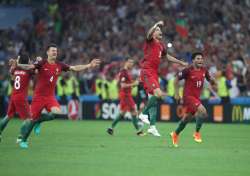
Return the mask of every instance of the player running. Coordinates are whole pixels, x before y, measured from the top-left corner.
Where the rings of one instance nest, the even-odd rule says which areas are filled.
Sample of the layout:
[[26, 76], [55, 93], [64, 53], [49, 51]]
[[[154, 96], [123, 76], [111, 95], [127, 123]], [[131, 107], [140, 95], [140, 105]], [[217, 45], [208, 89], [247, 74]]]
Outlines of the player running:
[[119, 83], [118, 83], [120, 88], [119, 92], [120, 106], [120, 112], [117, 117], [116, 117], [112, 123], [111, 127], [107, 129], [107, 133], [111, 135], [113, 135], [115, 126], [116, 126], [121, 119], [125, 114], [126, 112], [130, 112], [132, 116], [132, 121], [134, 126], [137, 131], [137, 135], [141, 136], [145, 135], [144, 134], [140, 126], [139, 127], [137, 116], [138, 114], [136, 110], [136, 105], [133, 99], [131, 92], [131, 88], [138, 85], [138, 81], [133, 81], [130, 72], [134, 65], [134, 60], [130, 58], [128, 58], [125, 63], [123, 68], [119, 73]]
[[[17, 113], [20, 118], [20, 119], [25, 120], [31, 117], [30, 114], [30, 107], [27, 98], [29, 82], [32, 74], [32, 72], [28, 70], [24, 70], [18, 67], [15, 66], [17, 65], [12, 64], [10, 71], [12, 78], [14, 82], [12, 91], [11, 96], [8, 107], [7, 114], [1, 121], [0, 124], [0, 142], [1, 140], [1, 135], [3, 131], [6, 127], [11, 118], [13, 118]], [[24, 53], [17, 57], [19, 58], [17, 59], [19, 63], [26, 64], [28, 64], [30, 59], [29, 60], [29, 56], [25, 53]], [[24, 131], [27, 124], [26, 121], [24, 121], [21, 128], [20, 133], [20, 134], [17, 139], [17, 143], [21, 141], [21, 137], [24, 135]]]
[[[89, 64], [83, 65], [70, 66], [61, 62], [57, 61], [58, 50], [56, 44], [50, 44], [47, 48], [47, 59], [43, 59], [40, 61], [35, 62], [37, 63], [27, 65], [23, 64], [19, 64], [17, 65], [25, 69], [37, 69], [38, 71], [36, 87], [35, 88], [33, 98], [31, 105], [32, 120], [30, 120], [30, 125], [27, 127], [26, 132], [20, 144], [20, 148], [28, 148], [27, 139], [33, 127], [35, 126], [35, 132], [38, 133], [40, 132], [40, 122], [46, 121], [53, 120], [57, 114], [61, 114], [60, 106], [58, 102], [55, 97], [55, 89], [57, 80], [62, 71], [76, 71], [76, 72], [85, 70], [90, 68], [94, 68], [100, 65], [100, 59], [93, 59]], [[47, 114], [40, 114], [44, 108], [50, 113]]]
[[146, 41], [144, 45], [144, 58], [141, 63], [141, 67], [140, 78], [143, 84], [144, 88], [149, 95], [149, 99], [145, 107], [139, 117], [144, 123], [149, 123], [147, 114], [149, 114], [150, 122], [150, 126], [147, 132], [155, 136], [161, 136], [155, 126], [157, 113], [157, 108], [158, 100], [163, 97], [164, 93], [160, 89], [158, 78], [158, 69], [160, 64], [161, 58], [165, 58], [169, 61], [180, 64], [183, 66], [187, 66], [188, 64], [168, 54], [165, 45], [162, 41], [162, 32], [160, 27], [164, 25], [163, 21], [158, 21], [154, 26], [150, 28], [148, 32], [147, 31]]
[[196, 119], [196, 130], [193, 136], [195, 141], [199, 143], [203, 142], [202, 141], [200, 133], [200, 130], [202, 126], [202, 122], [204, 118], [208, 117], [206, 109], [201, 103], [200, 97], [202, 89], [203, 89], [204, 79], [206, 78], [215, 89], [216, 84], [215, 79], [211, 77], [208, 71], [203, 65], [204, 65], [204, 61], [203, 54], [199, 52], [192, 54], [192, 64], [190, 67], [186, 68], [177, 74], [175, 81], [175, 97], [178, 102], [180, 100], [179, 91], [179, 84], [178, 86], [179, 80], [185, 79], [184, 90], [183, 99], [184, 107], [186, 111], [186, 113], [182, 118], [176, 130], [175, 131], [170, 133], [172, 140], [173, 145], [174, 147], [178, 147], [178, 139], [179, 135], [186, 125], [191, 119], [195, 117]]

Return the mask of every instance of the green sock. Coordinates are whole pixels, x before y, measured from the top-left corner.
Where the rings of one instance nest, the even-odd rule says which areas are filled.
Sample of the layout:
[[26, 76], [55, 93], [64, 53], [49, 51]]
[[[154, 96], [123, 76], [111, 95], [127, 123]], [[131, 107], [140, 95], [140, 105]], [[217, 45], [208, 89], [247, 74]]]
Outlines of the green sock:
[[149, 114], [149, 109], [150, 109], [153, 105], [154, 107], [157, 102], [157, 97], [155, 96], [151, 96], [150, 99], [149, 99], [147, 104], [142, 111], [143, 114]]
[[8, 123], [10, 119], [9, 120], [8, 116], [6, 116], [1, 120], [0, 125], [0, 134], [1, 134], [3, 130], [4, 130]]
[[56, 115], [57, 114], [51, 113], [47, 113], [49, 114], [41, 114], [41, 116], [37, 121], [37, 123], [40, 123], [46, 121], [54, 120]]
[[197, 117], [196, 120], [196, 132], [199, 132], [202, 126], [203, 122], [203, 118], [199, 117]]
[[149, 109], [150, 121], [150, 126], [152, 126], [156, 124], [157, 112], [157, 105], [154, 106]]
[[132, 122], [136, 130], [139, 130], [139, 128], [137, 116], [132, 116]]
[[23, 137], [26, 132], [27, 126], [27, 120], [25, 120], [22, 124], [20, 129], [20, 133], [22, 137]]
[[185, 127], [188, 122], [187, 120], [181, 120], [176, 130], [175, 131], [175, 132], [177, 135], [180, 134], [180, 133]]
[[115, 128], [115, 127], [120, 120], [121, 120], [122, 116], [123, 115], [119, 113], [117, 117], [113, 120], [112, 125], [111, 124], [112, 129]]
[[27, 120], [25, 124], [24, 130], [22, 130], [23, 134], [22, 133], [23, 138], [22, 141], [25, 142], [26, 142], [33, 128], [36, 123], [36, 121], [28, 120]]

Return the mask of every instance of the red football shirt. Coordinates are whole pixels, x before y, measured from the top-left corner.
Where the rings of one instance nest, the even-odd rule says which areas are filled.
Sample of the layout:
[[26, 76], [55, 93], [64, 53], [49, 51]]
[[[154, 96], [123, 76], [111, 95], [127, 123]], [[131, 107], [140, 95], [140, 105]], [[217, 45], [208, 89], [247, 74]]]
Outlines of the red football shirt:
[[132, 77], [129, 71], [125, 69], [122, 69], [119, 73], [119, 85], [120, 87], [119, 91], [120, 95], [131, 95], [131, 87], [123, 88], [121, 88], [121, 83], [125, 83], [129, 84], [133, 82]]
[[143, 47], [144, 53], [144, 57], [140, 65], [142, 69], [147, 69], [152, 70], [155, 74], [156, 72], [157, 74], [160, 63], [160, 61], [161, 57], [166, 55], [167, 53], [166, 47], [163, 42], [155, 41], [157, 40], [152, 39], [151, 41], [147, 41], [145, 42]]
[[201, 92], [203, 88], [204, 81], [205, 77], [209, 82], [211, 78], [211, 77], [207, 69], [203, 67], [198, 69], [196, 69], [192, 66], [191, 66], [187, 68], [178, 73], [178, 80], [185, 79], [184, 90], [184, 97], [189, 96], [193, 96], [198, 99], [200, 98]]
[[39, 61], [34, 64], [36, 69], [38, 69], [38, 72], [36, 85], [34, 93], [34, 97], [37, 96], [54, 96], [55, 94], [55, 90], [58, 77], [62, 71], [68, 71], [70, 67], [69, 65], [57, 61], [53, 64], [49, 64], [47, 60], [43, 59], [45, 60]]
[[28, 93], [28, 88], [31, 75], [31, 71], [25, 70], [23, 70], [19, 68], [13, 68], [15, 69], [11, 69], [11, 71], [10, 71], [14, 78], [13, 90], [12, 91], [12, 96], [23, 98], [26, 98]]

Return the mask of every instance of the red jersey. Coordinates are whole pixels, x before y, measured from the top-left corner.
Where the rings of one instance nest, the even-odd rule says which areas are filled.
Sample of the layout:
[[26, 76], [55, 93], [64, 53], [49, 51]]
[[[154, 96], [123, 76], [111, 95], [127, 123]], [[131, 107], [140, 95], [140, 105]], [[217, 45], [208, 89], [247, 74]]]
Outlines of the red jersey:
[[121, 83], [125, 83], [130, 84], [133, 82], [132, 77], [129, 71], [125, 69], [122, 69], [119, 73], [119, 84], [120, 88], [119, 91], [120, 95], [131, 95], [131, 87], [123, 88], [121, 88]]
[[28, 88], [31, 75], [31, 71], [27, 70], [23, 70], [18, 68], [13, 68], [15, 69], [11, 69], [11, 73], [14, 77], [14, 81], [12, 93], [12, 96], [23, 98], [25, 99], [27, 96], [28, 92]]
[[144, 58], [140, 64], [141, 68], [143, 69], [147, 69], [151, 70], [156, 73], [158, 72], [159, 64], [160, 66], [160, 61], [161, 57], [166, 55], [167, 53], [166, 47], [163, 42], [155, 41], [157, 40], [152, 39], [151, 41], [147, 41], [145, 42], [143, 47], [144, 53]]
[[207, 69], [203, 67], [198, 69], [196, 69], [192, 66], [191, 66], [187, 68], [178, 73], [178, 79], [181, 80], [181, 79], [185, 79], [184, 90], [184, 97], [191, 96], [192, 96], [198, 99], [200, 98], [201, 92], [203, 88], [204, 81], [205, 77], [209, 82], [211, 79], [211, 77]]
[[43, 61], [39, 61], [34, 64], [36, 69], [38, 69], [39, 73], [38, 73], [36, 85], [34, 93], [34, 97], [37, 96], [54, 96], [55, 94], [55, 89], [58, 77], [62, 71], [68, 71], [70, 67], [69, 65], [57, 61], [53, 64], [49, 64], [47, 60], [41, 60]]

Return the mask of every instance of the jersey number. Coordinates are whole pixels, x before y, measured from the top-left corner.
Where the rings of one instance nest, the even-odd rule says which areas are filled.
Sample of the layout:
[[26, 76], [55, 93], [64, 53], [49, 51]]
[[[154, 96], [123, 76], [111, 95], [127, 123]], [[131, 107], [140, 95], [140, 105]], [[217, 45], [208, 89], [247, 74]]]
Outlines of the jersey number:
[[20, 89], [20, 85], [21, 87], [20, 82], [20, 76], [16, 76], [15, 78], [14, 87], [16, 90]]
[[202, 81], [197, 81], [196, 84], [197, 88], [200, 88], [202, 85]]
[[52, 76], [51, 75], [50, 82], [53, 82], [54, 77]]

